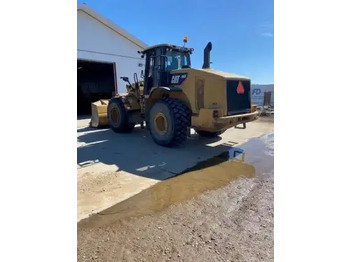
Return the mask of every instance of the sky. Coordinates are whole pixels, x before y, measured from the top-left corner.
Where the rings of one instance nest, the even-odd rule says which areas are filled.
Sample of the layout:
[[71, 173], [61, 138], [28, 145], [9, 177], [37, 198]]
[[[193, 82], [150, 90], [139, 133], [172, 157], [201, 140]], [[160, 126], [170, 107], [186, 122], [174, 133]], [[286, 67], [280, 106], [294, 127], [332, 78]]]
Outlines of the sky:
[[201, 68], [203, 64], [203, 50], [208, 42], [212, 41], [211, 62], [211, 68], [250, 77], [253, 84], [274, 84], [274, 0], [149, 0], [145, 1], [135, 0], [85, 0], [76, 2], [86, 4], [148, 45], [153, 45], [163, 43], [169, 43], [183, 46], [183, 36], [188, 36], [188, 42], [185, 46], [194, 48], [194, 52], [191, 57], [192, 68]]

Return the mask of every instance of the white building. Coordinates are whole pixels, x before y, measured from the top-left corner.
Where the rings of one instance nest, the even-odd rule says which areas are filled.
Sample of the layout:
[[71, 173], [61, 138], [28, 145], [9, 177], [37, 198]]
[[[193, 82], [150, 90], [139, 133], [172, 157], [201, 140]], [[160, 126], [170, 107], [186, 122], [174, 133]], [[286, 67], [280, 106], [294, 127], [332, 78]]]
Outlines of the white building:
[[113, 92], [118, 93], [126, 92], [125, 86], [125, 82], [119, 78], [125, 76], [129, 77], [131, 83], [133, 80], [133, 76], [136, 72], [139, 78], [144, 66], [144, 61], [137, 52], [147, 47], [147, 45], [127, 32], [122, 29], [111, 21], [105, 18], [84, 4], [79, 4], [77, 10], [77, 59], [78, 113], [89, 111], [91, 102], [96, 101], [101, 98], [110, 98]]
[[252, 98], [252, 103], [258, 106], [263, 106], [264, 102], [264, 97], [265, 93], [271, 93], [271, 106], [274, 106], [274, 84], [265, 85], [261, 85], [253, 84], [252, 86], [252, 90], [251, 95], [252, 93], [251, 100]]

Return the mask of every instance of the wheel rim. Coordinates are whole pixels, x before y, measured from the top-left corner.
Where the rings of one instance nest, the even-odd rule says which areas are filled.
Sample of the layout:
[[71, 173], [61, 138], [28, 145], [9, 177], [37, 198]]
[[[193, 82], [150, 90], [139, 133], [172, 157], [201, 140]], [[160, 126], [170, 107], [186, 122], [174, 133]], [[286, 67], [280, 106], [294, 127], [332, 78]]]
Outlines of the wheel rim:
[[155, 129], [160, 135], [162, 135], [166, 134], [168, 127], [168, 123], [166, 118], [164, 114], [160, 112], [158, 112], [155, 117], [154, 119], [154, 123]]
[[113, 122], [113, 123], [117, 124], [119, 121], [120, 117], [120, 113], [118, 107], [114, 107], [114, 109], [113, 107], [111, 111], [111, 115]]

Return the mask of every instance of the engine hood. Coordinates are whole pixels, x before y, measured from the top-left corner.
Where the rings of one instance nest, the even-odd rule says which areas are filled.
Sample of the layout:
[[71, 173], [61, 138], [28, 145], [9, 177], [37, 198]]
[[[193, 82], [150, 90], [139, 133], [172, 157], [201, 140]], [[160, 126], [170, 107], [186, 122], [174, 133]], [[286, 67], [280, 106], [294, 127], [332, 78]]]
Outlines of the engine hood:
[[195, 73], [197, 72], [200, 74], [204, 74], [210, 76], [215, 76], [215, 77], [227, 80], [236, 80], [240, 79], [249, 80], [251, 79], [248, 77], [238, 75], [231, 73], [220, 71], [208, 68], [209, 69], [190, 69], [188, 70]]

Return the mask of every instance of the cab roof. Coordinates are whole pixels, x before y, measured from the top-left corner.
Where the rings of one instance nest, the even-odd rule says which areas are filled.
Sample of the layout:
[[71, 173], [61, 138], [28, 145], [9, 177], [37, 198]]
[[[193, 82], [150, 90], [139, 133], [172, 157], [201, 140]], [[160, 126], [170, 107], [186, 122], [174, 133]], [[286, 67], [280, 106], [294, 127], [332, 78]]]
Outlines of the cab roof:
[[146, 48], [141, 52], [145, 53], [143, 52], [148, 52], [150, 50], [161, 47], [167, 47], [172, 49], [177, 50], [181, 52], [191, 52], [195, 49], [191, 48], [183, 47], [175, 45], [169, 44], [163, 43], [165, 44], [160, 44], [151, 46]]

